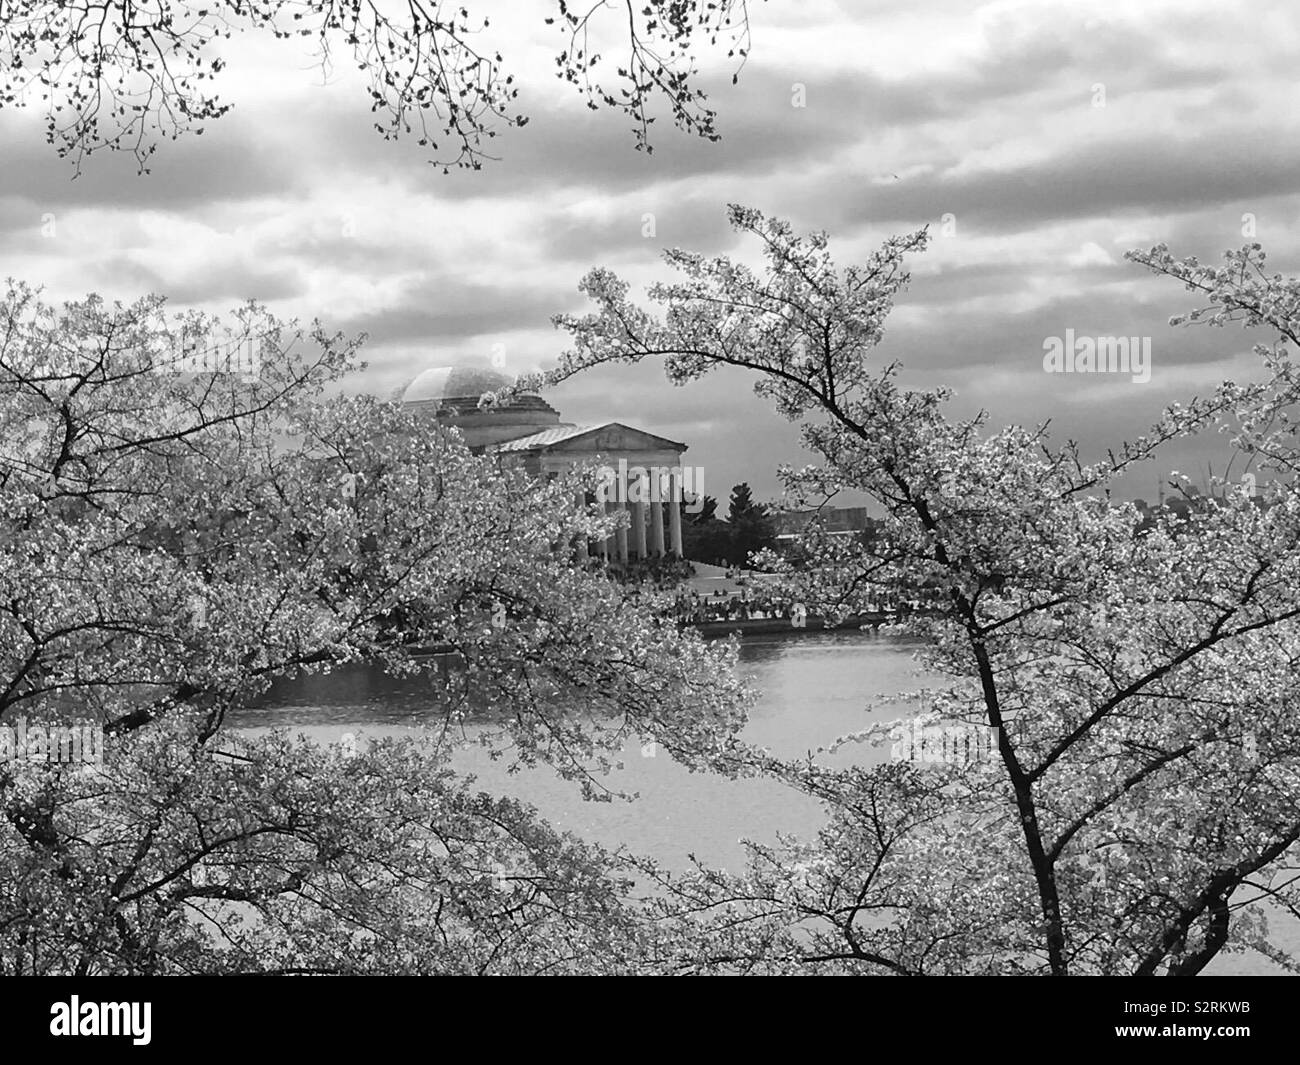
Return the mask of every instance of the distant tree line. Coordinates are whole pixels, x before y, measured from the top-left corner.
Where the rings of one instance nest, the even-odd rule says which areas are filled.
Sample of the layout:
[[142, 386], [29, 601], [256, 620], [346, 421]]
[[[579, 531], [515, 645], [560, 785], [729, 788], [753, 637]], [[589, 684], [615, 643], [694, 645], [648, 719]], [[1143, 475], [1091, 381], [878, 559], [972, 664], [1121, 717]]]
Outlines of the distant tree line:
[[754, 501], [749, 483], [743, 482], [734, 486], [731, 492], [726, 520], [717, 517], [718, 500], [705, 494], [702, 507], [695, 513], [688, 513], [683, 524], [683, 551], [688, 560], [731, 566], [747, 565], [754, 553], [776, 546], [776, 533], [770, 505]]

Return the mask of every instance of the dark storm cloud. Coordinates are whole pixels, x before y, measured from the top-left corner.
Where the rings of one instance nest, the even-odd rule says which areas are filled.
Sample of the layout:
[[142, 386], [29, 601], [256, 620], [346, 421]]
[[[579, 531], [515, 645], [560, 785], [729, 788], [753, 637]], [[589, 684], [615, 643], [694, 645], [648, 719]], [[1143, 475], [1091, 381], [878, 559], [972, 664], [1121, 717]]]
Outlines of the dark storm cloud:
[[[720, 112], [721, 141], [714, 144], [680, 134], [663, 119], [654, 126], [653, 153], [636, 152], [626, 120], [613, 112], [588, 112], [575, 100], [571, 106], [540, 106], [531, 112], [526, 127], [504, 131], [493, 143], [493, 154], [501, 157], [478, 171], [443, 175], [409, 145], [382, 145], [392, 164], [406, 179], [442, 198], [456, 199], [537, 193], [556, 188], [583, 187], [611, 194], [716, 175], [743, 174], [747, 181], [764, 174], [797, 173], [827, 161], [862, 138], [893, 129], [940, 120], [952, 120], [992, 99], [1029, 92], [1057, 75], [1048, 56], [1036, 55], [1002, 65], [987, 81], [980, 70], [945, 79], [886, 80], [866, 70], [846, 72], [811, 66], [746, 71], [738, 85], [711, 86], [710, 96]], [[364, 121], [310, 105], [300, 124], [318, 143], [330, 145], [345, 166], [368, 167], [379, 140]], [[793, 106], [795, 84], [803, 86], [804, 107]]]
[[618, 420], [688, 444], [683, 462], [704, 468], [705, 493], [719, 499], [724, 512], [731, 487], [744, 480], [751, 483], [762, 498], [776, 493], [775, 469], [783, 462], [812, 460], [800, 448], [797, 427], [775, 414], [768, 403], [753, 394], [754, 375], [731, 368], [720, 369], [684, 387], [672, 387], [666, 381], [661, 360], [653, 359], [636, 364], [599, 367], [547, 392], [545, 397], [560, 411], [563, 419], [580, 425]]
[[0, 197], [14, 196], [37, 206], [36, 213], [99, 206], [120, 208], [181, 209], [292, 193], [299, 185], [300, 173], [292, 158], [277, 149], [269, 131], [257, 132], [250, 123], [225, 120], [206, 134], [164, 144], [150, 162], [151, 174], [141, 176], [133, 159], [126, 153], [99, 152], [84, 161], [82, 175], [77, 177], [72, 163], [58, 158], [53, 148], [45, 143], [41, 126], [31, 115], [0, 112], [0, 142], [4, 147], [4, 166], [0, 168]]
[[[1300, 192], [1300, 145], [1268, 129], [1230, 126], [1196, 135], [1145, 134], [1128, 132], [1116, 137], [1081, 143], [1032, 163], [953, 176], [930, 174], [886, 185], [863, 186], [860, 176], [842, 175], [825, 190], [829, 201], [840, 204], [839, 227], [894, 222], [911, 227], [926, 221], [937, 222], [946, 212], [954, 215], [958, 226], [981, 232], [1006, 233], [1027, 230], [1054, 221], [1105, 216], [1176, 213]], [[1215, 151], [1206, 152], [1206, 136], [1214, 139]]]
[[[655, 130], [653, 155], [632, 151], [626, 123], [616, 114], [555, 107], [537, 109], [523, 129], [506, 131], [497, 142], [502, 159], [481, 172], [451, 175], [438, 192], [454, 199], [560, 186], [597, 187], [606, 194], [666, 181], [680, 182], [712, 175], [744, 174], [746, 179], [790, 170], [791, 175], [830, 161], [848, 146], [877, 139], [890, 131], [940, 123], [959, 124], [995, 102], [1005, 107], [1055, 86], [1072, 85], [1084, 104], [1095, 80], [1115, 74], [1114, 92], [1215, 85], [1230, 75], [1224, 64], [1185, 63], [1159, 41], [1116, 25], [1080, 35], [1066, 27], [1048, 26], [1022, 40], [995, 45], [987, 56], [947, 75], [886, 79], [868, 69], [838, 70], [815, 64], [745, 71], [738, 85], [709, 85], [709, 96], [720, 113], [721, 142], [714, 144], [683, 136], [661, 121]], [[793, 107], [793, 87], [802, 85], [805, 107]]]
[[1217, 361], [1255, 341], [1247, 340], [1243, 346], [1241, 333], [1203, 328], [1170, 327], [1168, 317], [1188, 308], [1187, 294], [1177, 285], [1167, 282], [1138, 293], [1136, 284], [1132, 290], [1086, 290], [1047, 302], [1028, 311], [1012, 312], [992, 308], [976, 310], [950, 310], [939, 316], [889, 325], [877, 353], [882, 362], [898, 358], [905, 366], [930, 372], [1001, 368], [1013, 372], [1041, 373], [1045, 339], [1073, 330], [1076, 336], [1134, 336], [1151, 338], [1153, 372]]
[[920, 269], [914, 264], [912, 268], [912, 280], [898, 302], [912, 305], [941, 305], [983, 297], [1012, 294], [1024, 287], [1025, 269], [1024, 264], [984, 263], [960, 265], [950, 265], [933, 272]]
[[1236, 202], [1228, 201], [1217, 211], [1192, 214], [1171, 220], [1162, 220], [1157, 232], [1153, 229], [1150, 240], [1138, 246], [1144, 249], [1155, 242], [1165, 242], [1176, 257], [1196, 256], [1204, 263], [1217, 262], [1225, 251], [1240, 249], [1243, 245], [1259, 242], [1267, 254], [1270, 267], [1293, 273], [1300, 265], [1300, 256], [1296, 250], [1296, 239], [1300, 234], [1300, 220], [1295, 203], [1284, 196], [1244, 198]]
[[448, 340], [455, 341], [524, 329], [548, 328], [551, 315], [565, 309], [562, 299], [551, 289], [522, 289], [504, 282], [499, 286], [466, 281], [450, 275], [430, 275], [407, 284], [396, 303], [364, 314], [343, 319], [329, 319], [328, 308], [322, 308], [322, 318], [327, 319], [330, 328], [339, 329], [350, 335], [365, 331], [375, 346], [415, 340], [428, 342], [432, 346]]
[[364, 122], [315, 107], [307, 112], [302, 128], [309, 141], [329, 145], [347, 169], [369, 169], [374, 151], [384, 150], [390, 174], [400, 174], [407, 185], [447, 200], [541, 195], [559, 188], [588, 188], [609, 195], [721, 173], [759, 174], [802, 165], [800, 160], [826, 154], [842, 146], [849, 119], [838, 106], [799, 110], [791, 107], [790, 81], [771, 77], [746, 81], [746, 90], [729, 87], [727, 136], [714, 145], [684, 136], [662, 121], [654, 126], [653, 153], [637, 152], [628, 124], [616, 113], [584, 111], [576, 97], [570, 106], [536, 107], [524, 128], [504, 130], [491, 146], [498, 160], [486, 162], [482, 170], [444, 174], [428, 164], [422, 151], [409, 144], [382, 144]]

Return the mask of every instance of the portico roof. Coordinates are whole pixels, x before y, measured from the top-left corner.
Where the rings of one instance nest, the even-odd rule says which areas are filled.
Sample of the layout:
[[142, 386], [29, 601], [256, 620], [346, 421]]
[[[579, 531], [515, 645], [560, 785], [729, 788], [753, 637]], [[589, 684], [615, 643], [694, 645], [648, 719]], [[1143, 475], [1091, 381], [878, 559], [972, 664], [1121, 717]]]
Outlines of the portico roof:
[[[680, 452], [687, 450], [687, 445], [619, 423], [612, 422], [585, 426], [558, 426], [492, 446], [488, 450], [497, 452], [589, 450], [593, 452], [631, 450], [674, 450]], [[572, 446], [587, 437], [592, 437], [586, 449]]]

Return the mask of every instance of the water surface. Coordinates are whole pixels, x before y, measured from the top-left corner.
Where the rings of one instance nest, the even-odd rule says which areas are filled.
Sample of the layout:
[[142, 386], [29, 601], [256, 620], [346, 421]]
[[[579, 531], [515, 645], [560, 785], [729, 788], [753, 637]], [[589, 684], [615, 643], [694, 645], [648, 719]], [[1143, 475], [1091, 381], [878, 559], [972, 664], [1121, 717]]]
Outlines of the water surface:
[[[742, 837], [770, 843], [779, 831], [811, 837], [823, 821], [820, 807], [811, 799], [769, 780], [730, 781], [710, 774], [691, 773], [660, 752], [646, 755], [637, 741], [623, 750], [623, 768], [607, 778], [612, 790], [639, 793], [637, 801], [585, 802], [575, 783], [560, 780], [547, 766], [508, 773], [506, 760], [492, 761], [481, 746], [459, 746], [451, 760], [458, 769], [475, 774], [483, 791], [510, 795], [533, 804], [555, 825], [611, 847], [624, 845], [671, 868], [684, 868], [692, 854], [717, 867], [738, 868], [743, 861]], [[745, 637], [739, 659], [744, 676], [760, 693], [743, 737], [782, 756], [799, 756], [875, 722], [895, 719], [908, 711], [905, 704], [881, 702], [888, 696], [917, 689], [927, 681], [914, 657], [918, 645], [902, 639], [849, 630]], [[435, 681], [428, 677], [396, 680], [374, 667], [358, 665], [320, 675], [279, 682], [256, 707], [240, 712], [235, 723], [250, 731], [283, 726], [322, 742], [338, 742], [347, 732], [365, 738], [410, 734], [442, 719]], [[1209, 970], [1218, 974], [1276, 972], [1263, 957], [1220, 957]], [[888, 757], [888, 749], [853, 745], [823, 758], [830, 762], [874, 762]], [[1300, 945], [1300, 925], [1290, 920], [1280, 923], [1278, 936], [1294, 950]]]

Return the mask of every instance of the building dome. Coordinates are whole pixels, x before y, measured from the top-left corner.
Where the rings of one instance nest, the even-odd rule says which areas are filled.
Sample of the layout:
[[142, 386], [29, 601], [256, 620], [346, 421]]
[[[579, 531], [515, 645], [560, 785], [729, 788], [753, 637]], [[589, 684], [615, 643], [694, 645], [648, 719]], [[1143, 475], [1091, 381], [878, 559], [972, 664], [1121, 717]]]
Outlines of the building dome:
[[561, 424], [558, 412], [539, 396], [531, 394], [516, 394], [500, 402], [480, 407], [480, 400], [485, 393], [493, 393], [511, 387], [515, 382], [510, 376], [480, 364], [429, 367], [396, 391], [395, 398], [409, 408], [459, 429], [472, 449], [477, 450], [488, 445], [519, 438]]
[[471, 366], [444, 366], [427, 369], [419, 374], [402, 389], [399, 398], [407, 403], [435, 400], [464, 399], [473, 399], [476, 403], [483, 393], [497, 391], [510, 386], [513, 382], [504, 374], [490, 368]]

